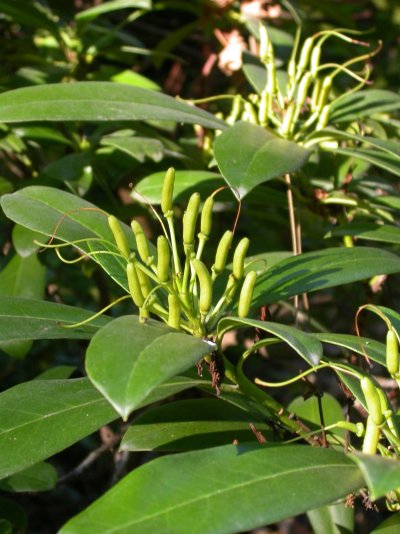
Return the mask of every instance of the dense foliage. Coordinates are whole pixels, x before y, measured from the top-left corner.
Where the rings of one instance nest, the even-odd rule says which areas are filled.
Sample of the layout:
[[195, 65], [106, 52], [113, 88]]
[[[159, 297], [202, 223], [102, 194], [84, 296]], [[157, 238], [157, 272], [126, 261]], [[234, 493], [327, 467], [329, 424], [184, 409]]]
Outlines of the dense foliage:
[[51, 1], [0, 1], [1, 56], [0, 131], [0, 216], [3, 256], [0, 260], [0, 357], [2, 388], [0, 395], [0, 531], [76, 534], [98, 532], [239, 533], [288, 520], [295, 529], [319, 533], [354, 532], [396, 532], [400, 524], [400, 437], [399, 411], [400, 360], [399, 257], [400, 95], [395, 87], [400, 9], [392, 3], [368, 0], [357, 2], [199, 0], [192, 2], [165, 0]]

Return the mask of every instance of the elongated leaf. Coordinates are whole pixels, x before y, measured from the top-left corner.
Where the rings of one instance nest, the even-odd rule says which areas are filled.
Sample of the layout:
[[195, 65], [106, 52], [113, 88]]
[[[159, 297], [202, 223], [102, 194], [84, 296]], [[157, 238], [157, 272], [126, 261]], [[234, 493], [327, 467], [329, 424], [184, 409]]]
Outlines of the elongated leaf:
[[227, 317], [220, 320], [218, 327], [219, 334], [228, 330], [236, 328], [252, 326], [266, 332], [272, 334], [288, 344], [302, 357], [311, 365], [317, 365], [322, 355], [322, 345], [317, 339], [295, 328], [282, 324], [248, 318]]
[[12, 239], [14, 247], [16, 251], [21, 257], [25, 257], [29, 256], [38, 250], [41, 247], [33, 242], [36, 240], [40, 240], [42, 238], [42, 234], [33, 231], [20, 225], [16, 224], [13, 229], [12, 234]]
[[110, 146], [127, 154], [142, 163], [144, 162], [146, 158], [150, 159], [156, 162], [161, 161], [164, 156], [164, 148], [161, 140], [143, 137], [130, 137], [110, 136], [102, 140], [101, 144], [105, 146]]
[[286, 173], [294, 172], [303, 166], [309, 158], [310, 152], [306, 149], [293, 142], [282, 139], [264, 128], [256, 125], [244, 122], [238, 122], [216, 138], [214, 145], [214, 155], [222, 174], [229, 185], [237, 190], [242, 197], [244, 196], [256, 186], [271, 179], [279, 177]]
[[360, 239], [400, 244], [400, 228], [387, 224], [381, 225], [370, 223], [359, 223], [355, 222], [338, 226], [329, 231], [325, 236], [326, 238], [334, 236], [343, 236], [347, 235], [354, 236]]
[[322, 148], [326, 151], [347, 156], [365, 161], [371, 164], [388, 171], [400, 177], [400, 159], [389, 153], [376, 150], [369, 150], [365, 148], [351, 148], [341, 147], [331, 148], [324, 145]]
[[[118, 415], [100, 393], [95, 389], [87, 378], [67, 380], [36, 380], [20, 384], [0, 394], [0, 445], [2, 452], [0, 456], [0, 478], [5, 478], [55, 454], [95, 431], [102, 426], [118, 418]], [[175, 377], [154, 389], [151, 393], [138, 407], [142, 407], [175, 394], [198, 384], [198, 380], [182, 377]]]
[[[0, 273], [0, 299], [4, 297], [26, 297], [30, 299], [40, 299], [44, 296], [45, 282], [45, 268], [39, 261], [36, 255], [32, 255], [24, 258], [16, 254]], [[0, 348], [10, 355], [16, 358], [23, 358], [29, 351], [31, 347], [31, 342], [26, 340], [30, 338], [19, 338], [19, 340], [0, 340]], [[12, 328], [10, 324], [5, 324], [6, 329]]]
[[50, 13], [36, 2], [10, 2], [6, 0], [0, 0], [0, 11], [10, 17], [16, 22], [29, 27], [38, 28], [44, 28], [57, 36], [58, 34], [58, 28], [56, 23], [49, 17]]
[[366, 247], [355, 247], [351, 248], [331, 248], [307, 253], [281, 261], [272, 267], [263, 275], [259, 276], [255, 288], [253, 304], [258, 307], [262, 305], [289, 298], [294, 295], [309, 292], [362, 280], [378, 274], [391, 274], [400, 271], [400, 259], [395, 255], [382, 249]]
[[151, 9], [151, 0], [111, 0], [100, 4], [88, 9], [81, 11], [75, 15], [75, 19], [80, 22], [87, 22], [92, 21], [101, 15], [115, 11], [123, 9]]
[[57, 480], [57, 471], [51, 464], [44, 462], [40, 462], [0, 482], [0, 488], [2, 491], [21, 492], [32, 492], [47, 491], [55, 487]]
[[378, 525], [370, 534], [397, 534], [400, 529], [400, 512], [392, 515], [387, 519]]
[[[307, 422], [307, 424], [311, 423], [314, 427], [321, 428], [322, 424], [319, 408], [319, 403], [317, 397], [313, 396], [306, 399], [302, 396], [300, 396], [291, 401], [287, 408], [288, 411], [295, 414]], [[328, 426], [344, 419], [343, 409], [337, 399], [328, 393], [326, 393], [320, 398], [324, 425]], [[344, 431], [336, 428], [333, 433], [344, 435]]]
[[[104, 534], [136, 532], [143, 534], [158, 531], [170, 531], [176, 534], [227, 534], [251, 530], [329, 503], [359, 488], [364, 483], [360, 471], [343, 453], [326, 449], [301, 446], [281, 446], [252, 448], [227, 446], [160, 458], [136, 469], [87, 509], [67, 523], [61, 530], [61, 534], [85, 534], [97, 530]], [[323, 491], [315, 491], [319, 487], [323, 487]]]
[[372, 339], [345, 334], [329, 333], [315, 333], [312, 335], [321, 341], [321, 342], [326, 343], [347, 349], [358, 354], [363, 355], [362, 345], [364, 347], [365, 351], [370, 359], [382, 365], [385, 365], [386, 351], [386, 347], [384, 344]]
[[400, 109], [400, 95], [390, 91], [378, 89], [374, 90], [365, 90], [350, 94], [340, 99], [337, 103], [333, 102], [330, 118], [334, 123], [346, 122], [350, 122], [361, 118], [368, 117], [375, 113], [385, 112]]
[[[175, 171], [174, 198], [175, 202], [189, 197], [191, 193], [196, 191], [200, 192], [203, 198], [211, 193], [216, 189], [224, 185], [223, 178], [217, 173], [206, 171]], [[141, 202], [145, 199], [153, 204], [161, 204], [162, 185], [165, 177], [165, 172], [159, 172], [148, 176], [139, 182], [132, 191], [132, 197]]]
[[374, 500], [384, 496], [388, 492], [397, 488], [400, 486], [400, 462], [397, 460], [388, 459], [377, 455], [351, 454], [350, 456], [360, 469], [368, 486], [371, 498]]
[[320, 534], [354, 534], [354, 508], [345, 505], [345, 503], [339, 503], [320, 508], [309, 512], [307, 514], [314, 532]]
[[98, 318], [78, 328], [65, 328], [64, 325], [70, 325], [90, 318], [93, 313], [83, 309], [56, 303], [15, 297], [0, 297], [0, 341], [14, 342], [20, 340], [49, 339], [90, 339], [101, 327], [106, 325], [110, 319], [104, 316]]
[[92, 339], [87, 351], [86, 367], [89, 378], [121, 415], [125, 419], [154, 388], [169, 378], [187, 369], [193, 365], [211, 350], [209, 345], [198, 338], [178, 333], [158, 322], [149, 320], [142, 324], [137, 316], [125, 316], [114, 320], [98, 332]]
[[383, 306], [378, 306], [381, 311], [385, 313], [385, 314], [390, 320], [393, 326], [397, 331], [400, 335], [400, 314], [397, 312], [387, 307]]
[[109, 82], [78, 82], [69, 84], [53, 84], [29, 87], [3, 92], [0, 96], [0, 122], [56, 121], [90, 121], [94, 122], [111, 121], [130, 121], [155, 119], [202, 125], [206, 127], [222, 129], [226, 126], [224, 122], [215, 118], [207, 112], [158, 92], [128, 85]]
[[255, 438], [248, 423], [255, 423], [258, 431], [261, 431], [269, 443], [273, 438], [271, 429], [262, 421], [261, 417], [256, 418], [237, 407], [220, 399], [193, 399], [174, 402], [149, 409], [137, 418], [127, 431], [121, 444], [121, 450], [137, 451], [142, 450], [151, 450], [174, 451], [200, 449], [213, 446], [232, 443], [235, 439], [240, 443], [254, 440]]

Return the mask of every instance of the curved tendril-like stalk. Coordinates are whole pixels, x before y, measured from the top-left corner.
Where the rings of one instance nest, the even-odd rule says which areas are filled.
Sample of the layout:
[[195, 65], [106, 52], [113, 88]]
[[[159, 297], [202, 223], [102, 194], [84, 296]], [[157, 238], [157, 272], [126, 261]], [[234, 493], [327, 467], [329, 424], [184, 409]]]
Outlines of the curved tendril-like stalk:
[[55, 248], [55, 251], [58, 257], [63, 263], [68, 264], [74, 264], [84, 260], [88, 257], [95, 256], [99, 254], [106, 254], [111, 255], [115, 257], [118, 257], [123, 258], [123, 257], [120, 253], [109, 251], [100, 250], [98, 251], [85, 252], [80, 256], [72, 260], [69, 260], [62, 256], [62, 255], [58, 248]]
[[[324, 431], [328, 431], [338, 427], [339, 426], [335, 423], [318, 429], [313, 431], [311, 431], [286, 441], [282, 443], [286, 445], [287, 445], [304, 439], [319, 434]], [[335, 438], [339, 444], [343, 445], [344, 444], [344, 440], [337, 435], [332, 435], [330, 436]], [[355, 450], [353, 446], [349, 445], [348, 451], [349, 450], [350, 451]]]
[[336, 371], [338, 370], [342, 372], [346, 373], [358, 379], [363, 377], [353, 370], [342, 364], [337, 363], [333, 364], [330, 362], [323, 362], [285, 381], [279, 382], [267, 382], [257, 378], [254, 380], [256, 384], [261, 385], [267, 387], [283, 387], [292, 384], [310, 374], [320, 369], [325, 368], [330, 368]]
[[124, 300], [131, 298], [131, 296], [129, 295], [125, 295], [112, 302], [103, 308], [98, 312], [94, 314], [88, 318], [80, 322], [71, 324], [65, 324], [61, 323], [58, 325], [64, 328], [77, 328], [86, 324], [94, 320], [98, 317], [100, 316], [113, 306], [119, 303]]
[[143, 199], [146, 204], [148, 205], [160, 224], [164, 234], [170, 245], [171, 247], [171, 242], [169, 238], [169, 236], [164, 223], [160, 216], [148, 198], [143, 195], [133, 188], [132, 191], [142, 199]]
[[76, 212], [85, 211], [96, 211], [102, 214], [106, 217], [108, 217], [108, 213], [103, 210], [99, 208], [95, 207], [80, 207], [82, 208], [78, 208], [70, 210], [62, 215], [58, 221], [48, 243], [50, 245], [56, 236], [58, 230], [61, 224], [64, 220], [65, 218], [71, 216], [69, 215]]
[[361, 82], [348, 91], [340, 95], [332, 101], [336, 104], [341, 100], [346, 97], [358, 91], [364, 87], [364, 85], [368, 85], [372, 83], [370, 81], [369, 83], [369, 78], [371, 71], [370, 67], [367, 64], [365, 67], [365, 71], [366, 73], [365, 78], [360, 81]]
[[221, 94], [223, 95], [218, 95], [197, 99], [185, 99], [178, 97], [177, 96], [177, 100], [178, 100], [195, 104], [211, 102], [220, 100], [233, 99], [237, 97], [238, 96], [240, 96], [243, 103], [247, 101], [240, 95], [234, 94]]
[[37, 240], [32, 241], [43, 249], [61, 248], [69, 246], [75, 246], [81, 243], [85, 243], [89, 241], [99, 241], [102, 243], [106, 243], [111, 245], [115, 247], [116, 248], [115, 244], [110, 241], [96, 237], [91, 237], [93, 238], [83, 238], [78, 240], [55, 244], [45, 243], [43, 243]]
[[[369, 78], [364, 78], [346, 67], [342, 65], [335, 63], [327, 63], [319, 66], [316, 70], [319, 71], [330, 68], [335, 68], [332, 74], [331, 73], [332, 78], [339, 74], [339, 73], [344, 72], [351, 77], [362, 83], [363, 85], [368, 84], [373, 84], [367, 79]], [[368, 70], [368, 76], [369, 74], [369, 68]]]
[[351, 59], [345, 62], [342, 66], [347, 68], [348, 66], [352, 65], [361, 61], [365, 61], [373, 57], [379, 53], [382, 48], [383, 41], [379, 40], [378, 42], [378, 46], [372, 51], [367, 54], [363, 54], [354, 58]]
[[346, 29], [347, 28], [337, 28], [333, 30], [322, 30], [314, 34], [312, 38], [317, 38], [323, 36], [319, 39], [318, 44], [319, 46], [323, 44], [326, 40], [333, 36], [343, 40], [350, 43], [369, 47], [370, 43], [363, 41], [358, 40], [347, 36], [344, 32], [345, 32], [351, 35], [362, 35], [368, 33], [367, 31]]

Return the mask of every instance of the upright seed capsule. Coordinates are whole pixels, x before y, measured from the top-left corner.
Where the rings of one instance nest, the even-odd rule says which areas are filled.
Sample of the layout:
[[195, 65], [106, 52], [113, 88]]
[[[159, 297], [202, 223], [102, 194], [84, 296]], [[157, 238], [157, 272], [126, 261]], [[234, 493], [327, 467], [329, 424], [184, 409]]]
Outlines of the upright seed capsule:
[[165, 217], [168, 213], [172, 209], [172, 205], [174, 185], [175, 179], [175, 169], [171, 166], [167, 171], [164, 179], [162, 191], [161, 206], [162, 211]]
[[259, 34], [260, 40], [259, 55], [261, 62], [266, 63], [269, 61], [270, 57], [270, 39], [268, 34], [267, 27], [263, 24], [262, 23], [259, 27]]
[[200, 232], [204, 238], [208, 239], [210, 235], [211, 231], [212, 223], [212, 212], [214, 204], [214, 200], [213, 196], [209, 196], [204, 203], [201, 214]]
[[240, 241], [235, 250], [233, 260], [233, 274], [235, 279], [239, 280], [243, 277], [244, 269], [244, 265], [245, 259], [250, 242], [248, 238], [246, 237]]
[[248, 316], [253, 295], [254, 288], [257, 276], [256, 271], [251, 271], [247, 273], [247, 274], [243, 283], [242, 288], [240, 294], [238, 308], [238, 315], [240, 318], [244, 318]]
[[138, 277], [141, 290], [144, 297], [147, 298], [151, 291], [151, 286], [149, 278], [146, 273], [142, 271], [138, 266], [136, 269]]
[[300, 107], [301, 106], [305, 103], [310, 85], [312, 81], [312, 76], [311, 72], [308, 72], [303, 75], [299, 84], [298, 90], [297, 93], [297, 103]]
[[323, 107], [321, 112], [315, 129], [318, 131], [324, 128], [328, 125], [329, 120], [330, 108], [331, 106], [328, 104]]
[[321, 111], [324, 106], [328, 103], [328, 99], [331, 91], [332, 85], [332, 76], [328, 76], [323, 79], [322, 85], [319, 96], [317, 108], [318, 111]]
[[372, 380], [368, 377], [364, 376], [361, 380], [361, 388], [364, 394], [368, 412], [370, 417], [374, 424], [378, 426], [382, 424], [384, 420], [384, 416], [383, 416], [380, 398], [376, 387]]
[[160, 235], [157, 240], [157, 253], [158, 257], [157, 266], [157, 276], [161, 283], [164, 283], [168, 281], [169, 277], [170, 255], [171, 257], [170, 249], [168, 241], [164, 235]]
[[225, 267], [228, 254], [232, 242], [233, 234], [231, 230], [227, 230], [222, 237], [218, 245], [215, 257], [215, 261], [212, 270], [214, 275], [218, 275], [223, 271]]
[[140, 224], [137, 220], [131, 220], [131, 227], [135, 236], [137, 248], [139, 255], [141, 259], [144, 263], [148, 264], [151, 258], [149, 251], [148, 242], [143, 230], [142, 226]]
[[130, 255], [130, 251], [127, 239], [119, 221], [115, 216], [111, 215], [108, 218], [108, 223], [113, 235], [118, 249], [125, 258], [128, 259]]
[[301, 50], [300, 57], [298, 64], [298, 69], [301, 73], [305, 70], [309, 63], [312, 50], [313, 46], [314, 40], [311, 36], [304, 41], [304, 42], [303, 46]]
[[379, 427], [375, 424], [370, 416], [369, 418], [368, 416], [365, 432], [362, 449], [363, 454], [375, 454], [377, 450], [380, 435], [380, 431]]
[[169, 311], [168, 316], [168, 325], [173, 328], [178, 329], [180, 328], [181, 306], [179, 298], [174, 294], [168, 294], [168, 307]]
[[210, 274], [207, 269], [203, 262], [197, 259], [192, 260], [192, 264], [198, 278], [199, 282], [200, 289], [199, 300], [199, 308], [202, 315], [206, 315], [209, 311], [211, 307], [212, 301], [212, 280]]
[[183, 219], [183, 240], [185, 247], [193, 245], [196, 225], [197, 220], [198, 216], [201, 199], [200, 194], [196, 192], [192, 194], [189, 200]]
[[386, 364], [388, 372], [392, 375], [397, 375], [399, 372], [399, 350], [397, 337], [395, 332], [392, 327], [387, 331], [386, 342]]
[[137, 307], [142, 307], [144, 303], [145, 299], [141, 289], [137, 271], [135, 266], [133, 262], [128, 262], [127, 267], [127, 275], [129, 290], [133, 301]]
[[316, 76], [318, 71], [317, 70], [320, 64], [321, 54], [321, 45], [316, 45], [313, 49], [311, 54], [310, 65], [310, 70], [314, 78]]

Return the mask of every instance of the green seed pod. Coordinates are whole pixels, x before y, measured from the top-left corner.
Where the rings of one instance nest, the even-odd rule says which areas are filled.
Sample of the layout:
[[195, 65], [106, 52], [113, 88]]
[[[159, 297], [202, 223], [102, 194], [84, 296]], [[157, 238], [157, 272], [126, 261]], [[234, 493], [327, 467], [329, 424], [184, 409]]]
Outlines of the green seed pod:
[[386, 342], [386, 364], [388, 372], [392, 375], [397, 375], [399, 372], [399, 350], [397, 337], [395, 331], [391, 328], [387, 331]]
[[148, 242], [142, 227], [138, 221], [132, 219], [131, 223], [131, 227], [135, 236], [137, 248], [137, 250], [141, 259], [144, 263], [148, 264], [151, 257], [149, 251]]
[[379, 395], [376, 387], [372, 380], [368, 377], [363, 377], [360, 382], [362, 390], [364, 394], [368, 412], [369, 412], [369, 416], [375, 425], [379, 426], [383, 423], [384, 419], [382, 411], [381, 403]]
[[235, 250], [233, 260], [233, 275], [236, 280], [240, 280], [243, 276], [244, 270], [244, 264], [247, 251], [250, 243], [249, 239], [246, 237], [240, 241]]
[[203, 206], [201, 214], [201, 218], [200, 231], [203, 236], [208, 239], [210, 235], [212, 224], [212, 212], [214, 204], [214, 198], [210, 195], [206, 200]]
[[314, 78], [316, 76], [317, 72], [317, 70], [320, 64], [321, 54], [321, 45], [316, 45], [313, 49], [311, 55], [310, 66], [310, 70]]
[[268, 119], [268, 114], [269, 108], [270, 96], [268, 92], [264, 90], [261, 94], [261, 97], [259, 105], [258, 118], [259, 123], [263, 126], [267, 125]]
[[160, 235], [157, 240], [157, 251], [158, 255], [157, 268], [157, 276], [161, 283], [167, 282], [169, 278], [169, 274], [170, 258], [171, 254], [169, 245], [168, 241], [164, 235]]
[[380, 435], [380, 431], [379, 427], [373, 421], [371, 417], [368, 417], [366, 426], [364, 439], [363, 443], [362, 452], [366, 454], [375, 454], [377, 450]]
[[306, 100], [308, 91], [311, 83], [312, 81], [312, 76], [311, 72], [306, 72], [302, 77], [299, 84], [297, 94], [297, 105], [302, 106]]
[[330, 109], [330, 105], [328, 104], [323, 107], [321, 112], [316, 126], [316, 131], [320, 130], [324, 128], [328, 125], [329, 119]]
[[259, 51], [259, 55], [261, 62], [266, 63], [269, 61], [270, 57], [270, 44], [271, 46], [270, 40], [266, 26], [264, 24], [260, 24], [259, 29], [260, 44]]
[[146, 273], [142, 271], [138, 266], [136, 269], [138, 277], [141, 290], [144, 297], [147, 298], [147, 297], [151, 291], [151, 285], [150, 280]]
[[311, 111], [313, 112], [317, 110], [322, 83], [320, 78], [315, 78], [311, 96]]
[[233, 234], [231, 230], [227, 230], [222, 237], [218, 245], [215, 257], [215, 261], [212, 270], [214, 275], [218, 275], [223, 271], [225, 267], [228, 254], [232, 242]]
[[162, 191], [161, 206], [162, 211], [165, 217], [168, 213], [172, 209], [172, 205], [174, 185], [175, 177], [175, 169], [171, 166], [167, 171], [164, 179]]
[[115, 216], [111, 215], [108, 218], [108, 223], [113, 235], [118, 249], [125, 258], [128, 259], [130, 255], [130, 251], [127, 239], [119, 221]]
[[323, 79], [323, 80], [321, 89], [318, 101], [317, 109], [320, 110], [328, 103], [328, 101], [332, 86], [332, 76], [328, 76]]
[[200, 194], [196, 192], [192, 194], [189, 200], [183, 219], [183, 240], [185, 247], [193, 245], [196, 225], [197, 220], [198, 216], [201, 199]]
[[137, 271], [135, 266], [133, 262], [128, 262], [127, 267], [127, 275], [129, 290], [133, 301], [137, 307], [143, 306], [145, 299], [141, 289]]
[[254, 288], [257, 276], [256, 271], [249, 271], [244, 280], [240, 294], [238, 308], [238, 315], [240, 318], [244, 318], [248, 316], [253, 295]]
[[280, 129], [281, 133], [283, 136], [287, 136], [293, 130], [295, 121], [296, 111], [297, 111], [296, 106], [293, 102], [291, 102], [288, 107], [285, 113], [282, 124]]
[[212, 280], [210, 274], [207, 269], [203, 262], [197, 259], [193, 259], [191, 263], [195, 271], [199, 281], [200, 290], [199, 301], [199, 305], [200, 311], [202, 315], [206, 315], [210, 310], [212, 302]]
[[168, 310], [169, 308], [168, 317], [168, 325], [173, 328], [178, 329], [180, 328], [181, 308], [180, 299], [174, 294], [168, 294]]
[[308, 37], [304, 42], [303, 46], [301, 50], [300, 57], [298, 64], [298, 69], [301, 73], [302, 72], [306, 69], [309, 63], [313, 46], [314, 42], [314, 40], [312, 37]]

